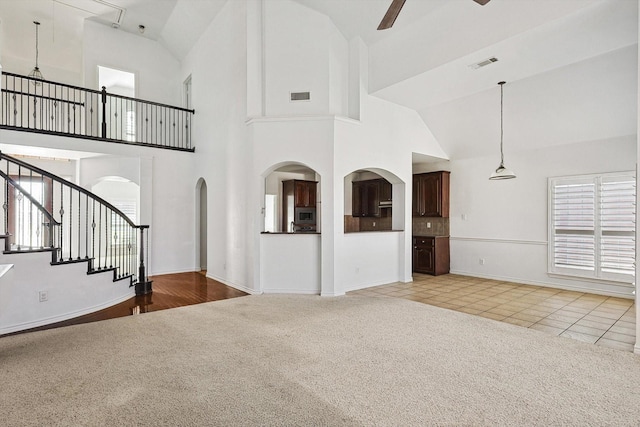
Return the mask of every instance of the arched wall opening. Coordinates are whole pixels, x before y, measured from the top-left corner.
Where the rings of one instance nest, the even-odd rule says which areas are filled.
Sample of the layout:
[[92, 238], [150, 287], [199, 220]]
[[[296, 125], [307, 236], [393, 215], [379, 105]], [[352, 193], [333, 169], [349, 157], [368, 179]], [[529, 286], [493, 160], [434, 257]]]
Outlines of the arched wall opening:
[[264, 178], [263, 232], [276, 233], [313, 232], [320, 232], [321, 224], [320, 217], [321, 189], [320, 176], [315, 170], [304, 164], [293, 162], [286, 162], [274, 166], [263, 174]]
[[97, 195], [110, 203], [125, 214], [132, 221], [136, 224], [140, 224], [140, 186], [126, 178], [119, 176], [105, 176], [98, 179], [96, 183], [92, 185], [91, 192]]
[[196, 203], [195, 212], [196, 216], [195, 221], [196, 231], [195, 229], [196, 253], [195, 257], [196, 265], [196, 269], [203, 271], [207, 271], [207, 251], [208, 221], [208, 198], [206, 181], [201, 177], [196, 184], [196, 193], [195, 197]]
[[401, 231], [405, 229], [405, 208], [406, 186], [404, 182], [394, 174], [386, 170], [377, 168], [367, 168], [354, 171], [344, 177], [344, 233], [376, 231]]

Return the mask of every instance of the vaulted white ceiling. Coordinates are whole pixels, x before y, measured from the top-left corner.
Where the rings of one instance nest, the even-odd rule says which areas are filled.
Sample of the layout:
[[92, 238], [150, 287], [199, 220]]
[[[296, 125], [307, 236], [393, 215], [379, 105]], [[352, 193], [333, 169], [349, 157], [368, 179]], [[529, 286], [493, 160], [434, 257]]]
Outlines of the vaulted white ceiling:
[[[369, 48], [370, 91], [372, 95], [415, 109], [423, 118], [435, 136], [453, 159], [488, 154], [496, 150], [499, 134], [499, 89], [496, 83], [505, 79], [505, 150], [520, 150], [579, 141], [613, 138], [636, 133], [637, 102], [638, 0], [492, 0], [483, 7], [470, 0], [408, 0], [393, 28], [382, 32], [375, 29], [392, 0], [292, 0], [328, 16], [347, 40], [360, 36]], [[157, 40], [168, 48], [177, 59], [182, 58], [228, 0], [0, 0], [0, 16], [3, 39], [3, 54], [33, 58], [34, 19], [41, 21], [40, 62], [54, 64], [62, 68], [81, 69], [81, 42], [83, 21], [89, 19], [109, 25], [118, 20], [119, 30]], [[472, 69], [469, 65], [494, 56], [498, 61], [484, 68]], [[139, 24], [146, 26], [144, 34], [138, 31]]]

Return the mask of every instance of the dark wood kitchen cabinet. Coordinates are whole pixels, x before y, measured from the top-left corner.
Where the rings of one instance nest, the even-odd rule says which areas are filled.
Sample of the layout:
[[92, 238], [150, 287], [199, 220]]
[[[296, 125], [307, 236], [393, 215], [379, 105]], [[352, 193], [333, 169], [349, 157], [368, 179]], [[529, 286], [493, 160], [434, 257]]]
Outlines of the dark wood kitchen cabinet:
[[317, 183], [316, 181], [295, 180], [290, 180], [286, 181], [283, 181], [283, 194], [285, 197], [293, 195], [293, 206], [297, 208], [300, 207], [316, 207]]
[[413, 236], [413, 271], [416, 272], [434, 275], [449, 274], [450, 265], [449, 244], [449, 237], [445, 236]]
[[450, 172], [446, 171], [438, 171], [429, 173], [417, 174], [413, 175], [413, 216], [424, 217], [449, 217], [449, 198]]
[[357, 181], [352, 182], [352, 217], [381, 217], [381, 207], [390, 207], [392, 202], [392, 184], [384, 179], [375, 179], [371, 180]]
[[300, 226], [315, 228], [316, 224], [317, 181], [295, 180], [287, 180], [282, 182], [282, 202], [281, 231], [286, 232], [293, 232], [300, 229]]

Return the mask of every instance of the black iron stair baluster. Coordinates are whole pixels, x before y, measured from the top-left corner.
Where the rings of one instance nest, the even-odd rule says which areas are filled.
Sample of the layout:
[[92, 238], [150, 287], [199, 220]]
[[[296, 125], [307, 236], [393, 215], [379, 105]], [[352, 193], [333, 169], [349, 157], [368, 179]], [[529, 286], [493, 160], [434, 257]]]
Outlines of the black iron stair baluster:
[[107, 98], [106, 87], [102, 86], [101, 98], [102, 108], [102, 117], [101, 130], [102, 138], [104, 139], [108, 138], [107, 137], [106, 108]]
[[78, 193], [78, 230], [77, 235], [78, 233], [77, 259], [80, 260], [81, 258], [81, 194], [79, 190]]
[[60, 182], [60, 219], [59, 246], [60, 256], [59, 258], [61, 261], [64, 260], [64, 245], [63, 241], [64, 223], [64, 191], [63, 184], [64, 183]]
[[99, 217], [98, 228], [98, 269], [101, 270], [102, 268], [101, 258], [102, 252], [102, 246], [101, 242], [102, 238], [102, 234], [100, 229], [102, 226], [102, 205], [99, 205], [98, 208]]
[[[33, 249], [33, 243], [32, 239], [33, 233], [33, 204], [29, 202], [29, 249]], [[29, 180], [29, 193], [32, 197], [33, 195], [33, 187], [32, 189], [33, 184], [32, 181], [33, 177], [33, 173], [30, 169]]]
[[[40, 198], [40, 203], [45, 209], [47, 208], [44, 203], [44, 199], [46, 190], [44, 182], [44, 175], [40, 173], [40, 185], [41, 189]], [[41, 222], [38, 224], [42, 224], [41, 232], [42, 232], [41, 248], [44, 248], [46, 243], [45, 238], [45, 228], [46, 226], [44, 220], [46, 219], [43, 217]]]
[[96, 262], [95, 255], [95, 231], [96, 227], [95, 216], [95, 204], [96, 202], [94, 198], [93, 202], [92, 215], [92, 270], [95, 270], [95, 260]]
[[70, 189], [69, 192], [69, 224], [68, 228], [69, 236], [69, 261], [72, 261], [73, 258], [72, 253], [73, 250], [72, 245], [72, 241], [73, 235], [72, 237], [73, 223], [72, 225], [73, 219], [73, 204], [72, 189]]
[[85, 195], [85, 259], [89, 259], [89, 199], [88, 195]]
[[109, 210], [109, 241], [109, 268], [113, 268], [114, 263], [113, 260], [113, 238], [114, 234], [113, 227], [113, 221], [114, 217], [113, 212], [112, 210]]

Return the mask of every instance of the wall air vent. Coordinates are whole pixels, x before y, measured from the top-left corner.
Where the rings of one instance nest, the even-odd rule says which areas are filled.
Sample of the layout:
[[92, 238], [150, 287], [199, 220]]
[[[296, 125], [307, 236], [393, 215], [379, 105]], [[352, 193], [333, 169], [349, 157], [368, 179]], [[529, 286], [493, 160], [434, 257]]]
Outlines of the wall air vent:
[[293, 101], [310, 101], [310, 92], [291, 92], [290, 95], [290, 100]]
[[484, 67], [493, 63], [497, 62], [499, 60], [495, 57], [492, 57], [485, 60], [469, 65], [470, 68], [474, 69], [478, 69]]

